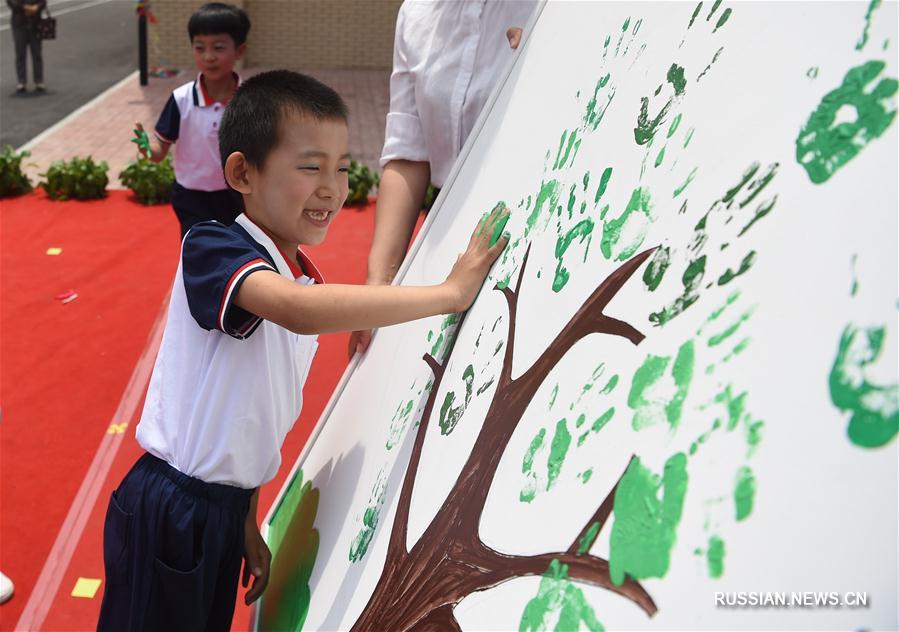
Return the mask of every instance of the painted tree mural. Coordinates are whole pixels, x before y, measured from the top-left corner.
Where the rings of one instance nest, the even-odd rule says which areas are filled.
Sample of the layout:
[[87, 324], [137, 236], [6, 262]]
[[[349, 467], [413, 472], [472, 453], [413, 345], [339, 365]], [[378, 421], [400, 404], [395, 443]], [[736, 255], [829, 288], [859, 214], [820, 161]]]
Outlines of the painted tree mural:
[[[523, 631], [604, 629], [592, 597], [602, 591], [652, 618], [659, 611], [648, 581], [668, 577], [679, 547], [711, 581], [727, 575], [730, 537], [758, 512], [760, 495], [774, 494], [757, 459], [772, 423], [771, 408], [754, 396], [750, 363], [768, 290], [753, 281], [760, 263], [771, 263], [769, 229], [797, 207], [783, 202], [785, 182], [811, 189], [829, 185], [874, 142], [885, 142], [895, 121], [897, 82], [867, 43], [878, 0], [864, 10], [864, 37], [851, 32], [847, 46], [866, 58], [847, 61], [837, 79], [814, 93], [821, 100], [798, 117], [784, 149], [745, 154], [735, 136], [718, 148], [714, 130], [685, 105], [709, 84], [732, 51], [725, 34], [740, 20], [740, 9], [719, 0], [678, 6], [682, 22], [664, 64], [652, 64], [636, 79], [631, 71], [651, 46], [642, 17], [628, 16], [598, 40], [603, 44], [575, 94], [558, 95], [577, 103], [577, 117], [558, 118], [561, 127], [542, 157], [543, 171], [525, 191], [504, 192], [513, 239], [494, 268], [475, 307], [465, 315], [450, 315], [420, 340], [423, 369], [389, 406], [382, 447], [361, 501], [350, 511], [354, 538], [335, 544], [359, 577], [374, 545], [386, 547], [385, 562], [366, 604], [353, 623], [353, 630], [461, 630], [455, 609], [465, 598], [523, 577], [533, 577], [534, 593], [505, 619]], [[875, 367], [888, 348], [886, 323], [850, 323], [832, 344], [837, 354], [819, 376], [853, 446], [873, 450], [889, 445], [899, 432], [899, 387]], [[560, 494], [583, 509], [578, 519], [551, 524], [565, 544], [527, 553], [501, 552], [484, 525], [508, 519], [489, 515], [494, 505], [538, 512]], [[611, 153], [594, 151], [611, 135], [610, 120], [628, 135]], [[430, 465], [430, 450], [459, 450], [459, 464]], [[545, 317], [563, 292], [574, 313], [555, 322]], [[522, 353], [537, 328], [544, 334], [536, 357]], [[818, 67], [803, 69], [796, 80], [820, 83]], [[412, 444], [408, 466], [398, 458], [399, 446]], [[734, 157], [724, 169], [715, 162], [716, 150]], [[418, 505], [417, 491], [425, 487], [435, 499]], [[443, 489], [428, 478], [436, 474], [447, 482]], [[617, 459], [607, 460], [613, 435]], [[380, 514], [396, 506], [392, 523]]]
[[406, 532], [413, 489], [425, 437], [444, 370], [452, 351], [443, 364], [428, 353], [423, 358], [433, 369], [435, 382], [426, 404], [403, 485], [391, 533], [388, 556], [378, 586], [353, 629], [459, 629], [451, 609], [468, 594], [494, 586], [515, 577], [545, 573], [552, 563], [566, 566], [569, 578], [601, 586], [633, 601], [651, 615], [656, 609], [651, 598], [636, 580], [619, 578], [616, 584], [610, 574], [609, 562], [586, 553], [609, 517], [615, 497], [613, 488], [567, 550], [534, 556], [506, 556], [484, 545], [478, 534], [480, 519], [499, 461], [523, 413], [548, 374], [574, 344], [594, 333], [624, 337], [636, 346], [645, 337], [632, 326], [604, 313], [605, 307], [653, 251], [647, 250], [629, 259], [603, 281], [533, 366], [514, 380], [511, 375], [514, 350], [518, 299], [528, 260], [525, 253], [516, 289], [500, 288], [509, 306], [508, 334], [503, 363], [492, 402], [475, 445], [456, 484], [426, 532], [409, 551], [406, 546]]

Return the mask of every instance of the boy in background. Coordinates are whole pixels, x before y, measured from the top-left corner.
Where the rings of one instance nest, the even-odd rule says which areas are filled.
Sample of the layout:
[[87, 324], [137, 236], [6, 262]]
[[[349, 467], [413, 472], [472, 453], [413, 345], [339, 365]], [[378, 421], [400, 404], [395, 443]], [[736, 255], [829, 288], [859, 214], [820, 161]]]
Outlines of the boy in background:
[[301, 411], [303, 386], [317, 346], [317, 334], [379, 327], [469, 309], [491, 266], [508, 241], [508, 234], [493, 236], [509, 211], [497, 209], [483, 219], [445, 281], [435, 287], [328, 285], [299, 246], [320, 244], [347, 197], [349, 160], [346, 105], [333, 90], [309, 77], [288, 71], [270, 71], [251, 78], [238, 89], [222, 121], [219, 141], [226, 182], [243, 196], [246, 210], [231, 226], [213, 221], [196, 224], [184, 238], [163, 338], [135, 436], [146, 451], [110, 498], [104, 531], [105, 588], [98, 630], [229, 630], [243, 560], [243, 586], [254, 580], [244, 599], [247, 605], [259, 598], [268, 582], [271, 556], [255, 521], [259, 487], [273, 478], [279, 468], [282, 442]]
[[195, 63], [199, 73], [196, 79], [174, 90], [158, 119], [153, 140], [147, 141], [141, 122], [136, 124], [141, 154], [155, 162], [161, 162], [175, 143], [175, 178], [172, 195], [172, 205], [180, 224], [182, 238], [193, 224], [201, 221], [216, 220], [226, 225], [231, 224], [243, 208], [241, 198], [228, 188], [223, 177], [219, 158], [218, 133], [223, 112], [241, 81], [233, 67], [246, 51], [246, 41], [250, 26], [249, 18], [241, 8], [215, 2], [204, 5], [189, 18], [188, 29]]

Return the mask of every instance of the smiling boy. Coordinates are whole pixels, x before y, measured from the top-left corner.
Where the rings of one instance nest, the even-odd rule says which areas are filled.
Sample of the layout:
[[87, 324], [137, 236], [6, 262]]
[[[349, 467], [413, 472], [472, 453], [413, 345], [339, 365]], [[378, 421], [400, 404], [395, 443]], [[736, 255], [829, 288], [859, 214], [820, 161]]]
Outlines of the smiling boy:
[[[232, 223], [242, 208], [242, 200], [229, 189], [223, 177], [219, 158], [218, 131], [223, 113], [241, 81], [234, 68], [246, 51], [250, 21], [245, 12], [237, 7], [217, 2], [203, 5], [188, 20], [188, 30], [195, 64], [199, 72], [198, 77], [174, 90], [160, 114], [148, 152], [142, 149], [141, 153], [154, 162], [161, 162], [175, 144], [175, 179], [172, 192], [172, 205], [180, 225], [182, 238], [190, 227], [197, 222], [214, 219], [227, 224]], [[144, 127], [138, 122], [135, 127], [142, 133]]]
[[213, 221], [196, 224], [185, 237], [171, 297], [166, 327], [136, 434], [139, 443], [146, 451], [110, 498], [104, 530], [105, 589], [98, 630], [229, 630], [243, 560], [243, 586], [254, 578], [244, 602], [251, 603], [261, 595], [268, 581], [270, 554], [255, 522], [259, 486], [274, 478], [280, 464], [280, 447], [302, 408], [302, 389], [321, 333], [380, 327], [467, 309], [508, 240], [507, 233], [490, 245], [495, 227], [509, 215], [499, 208], [483, 219], [443, 284], [421, 287], [328, 285], [299, 247], [321, 243], [348, 194], [347, 111], [336, 92], [309, 77], [284, 70], [258, 74], [240, 86], [223, 118], [220, 135], [221, 159], [228, 184], [243, 195], [246, 211], [229, 226]]

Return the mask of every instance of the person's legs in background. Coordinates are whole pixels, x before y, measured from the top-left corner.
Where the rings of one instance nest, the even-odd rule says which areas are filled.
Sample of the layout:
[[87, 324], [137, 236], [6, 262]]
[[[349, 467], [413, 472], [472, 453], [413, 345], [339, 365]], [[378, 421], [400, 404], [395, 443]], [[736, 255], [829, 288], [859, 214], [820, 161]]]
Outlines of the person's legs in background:
[[44, 91], [43, 65], [42, 54], [42, 41], [37, 35], [37, 30], [28, 30], [28, 44], [31, 50], [32, 68], [33, 78], [36, 90], [40, 91]]
[[27, 79], [26, 72], [26, 50], [29, 34], [26, 26], [12, 26], [12, 31], [14, 40], [15, 56], [15, 64], [17, 79], [17, 92], [24, 92], [26, 88], [26, 83]]

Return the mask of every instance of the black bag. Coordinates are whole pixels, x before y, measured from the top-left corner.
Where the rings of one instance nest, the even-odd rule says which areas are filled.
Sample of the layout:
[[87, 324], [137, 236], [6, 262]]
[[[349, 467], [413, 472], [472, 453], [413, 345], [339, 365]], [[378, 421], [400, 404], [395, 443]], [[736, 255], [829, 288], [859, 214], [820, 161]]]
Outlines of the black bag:
[[52, 17], [48, 9], [47, 8], [45, 17], [39, 17], [39, 18], [35, 26], [35, 32], [38, 40], [45, 40], [56, 39], [56, 19]]

